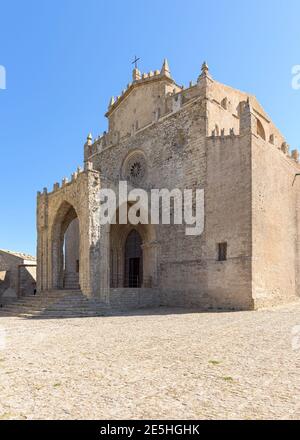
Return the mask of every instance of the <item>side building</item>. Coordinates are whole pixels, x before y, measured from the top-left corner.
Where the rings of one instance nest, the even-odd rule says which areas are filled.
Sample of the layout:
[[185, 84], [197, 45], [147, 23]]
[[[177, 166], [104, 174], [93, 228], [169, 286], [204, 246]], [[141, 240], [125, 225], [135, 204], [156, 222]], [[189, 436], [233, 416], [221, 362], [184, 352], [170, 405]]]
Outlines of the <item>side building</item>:
[[0, 250], [0, 304], [3, 305], [19, 297], [30, 295], [35, 293], [36, 288], [36, 261], [35, 257], [19, 252], [15, 252], [7, 250]]

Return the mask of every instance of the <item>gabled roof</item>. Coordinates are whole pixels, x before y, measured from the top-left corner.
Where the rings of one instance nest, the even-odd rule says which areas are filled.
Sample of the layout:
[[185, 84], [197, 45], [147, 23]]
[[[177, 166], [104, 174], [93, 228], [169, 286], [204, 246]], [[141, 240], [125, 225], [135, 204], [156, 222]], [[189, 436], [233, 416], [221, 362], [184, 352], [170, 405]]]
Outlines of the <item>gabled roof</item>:
[[164, 60], [161, 70], [157, 70], [142, 74], [136, 67], [133, 71], [133, 81], [127, 85], [127, 88], [123, 90], [122, 94], [120, 96], [116, 97], [113, 96], [110, 100], [108, 110], [105, 115], [107, 117], [125, 100], [132, 91], [134, 89], [143, 85], [163, 80], [168, 82], [176, 87], [179, 87], [171, 76], [169, 65], [167, 59]]
[[35, 262], [37, 258], [31, 255], [20, 252], [17, 252], [9, 250], [0, 249], [0, 253], [5, 253], [14, 256], [23, 260], [27, 260]]

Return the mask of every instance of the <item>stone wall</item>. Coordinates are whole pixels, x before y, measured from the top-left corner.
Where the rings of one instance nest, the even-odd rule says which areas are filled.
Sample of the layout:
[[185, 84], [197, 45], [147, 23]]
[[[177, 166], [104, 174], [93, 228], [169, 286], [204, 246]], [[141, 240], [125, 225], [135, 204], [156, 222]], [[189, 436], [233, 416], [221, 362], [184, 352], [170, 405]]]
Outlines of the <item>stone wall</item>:
[[13, 253], [9, 251], [0, 251], [0, 297], [2, 303], [12, 300], [18, 297], [33, 294], [36, 287], [36, 267], [34, 258], [27, 259], [21, 256], [22, 254]]
[[30, 265], [25, 265], [25, 264], [19, 267], [19, 296], [33, 295], [36, 289], [36, 266]]
[[65, 234], [65, 272], [75, 273], [77, 272], [79, 259], [79, 239], [80, 235], [79, 228], [79, 222], [77, 217], [69, 225]]
[[71, 221], [78, 217], [80, 234], [79, 242], [80, 268], [79, 276], [81, 291], [90, 296], [99, 291], [100, 281], [99, 248], [100, 244], [99, 211], [99, 205], [97, 197], [100, 186], [99, 172], [86, 169], [85, 171], [80, 170], [73, 174], [71, 182], [64, 179], [61, 186], [56, 183], [52, 192], [48, 194], [47, 190], [38, 194], [37, 203], [37, 219], [38, 239], [37, 252], [38, 264], [37, 279], [38, 291], [44, 291], [63, 287], [63, 245], [64, 235]]
[[[247, 309], [252, 308], [251, 273], [251, 242], [252, 238], [251, 223], [251, 146], [250, 137], [246, 135], [239, 136], [215, 137], [207, 139], [207, 172], [205, 213], [206, 217], [204, 238], [203, 257], [206, 267], [206, 292], [215, 304], [221, 307]], [[218, 243], [227, 243], [227, 261], [218, 261]]]
[[161, 294], [160, 290], [156, 289], [136, 288], [119, 288], [115, 289], [113, 287], [110, 291], [110, 299], [109, 303], [111, 307], [120, 309], [130, 309], [150, 307], [157, 307], [162, 304], [161, 299]]
[[253, 234], [253, 296], [256, 307], [276, 304], [282, 302], [294, 300], [300, 293], [297, 284], [299, 269], [299, 254], [298, 249], [299, 237], [297, 231], [299, 227], [299, 220], [298, 216], [300, 181], [294, 176], [299, 169], [297, 164], [290, 159], [282, 151], [253, 135], [252, 146], [252, 212]]

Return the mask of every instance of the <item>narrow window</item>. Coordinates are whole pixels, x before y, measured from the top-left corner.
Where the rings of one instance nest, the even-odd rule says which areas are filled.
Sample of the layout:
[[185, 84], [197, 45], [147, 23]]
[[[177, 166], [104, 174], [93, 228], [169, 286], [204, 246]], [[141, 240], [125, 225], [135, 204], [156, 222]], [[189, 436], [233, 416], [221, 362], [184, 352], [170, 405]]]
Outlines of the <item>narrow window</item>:
[[76, 272], [79, 273], [79, 260], [76, 260]]
[[221, 102], [221, 106], [226, 110], [228, 109], [228, 99], [225, 97]]
[[259, 136], [264, 140], [266, 140], [266, 137], [264, 129], [262, 123], [257, 118], [257, 132], [258, 136]]
[[218, 243], [218, 261], [223, 261], [227, 260], [227, 242], [222, 242], [224, 243]]

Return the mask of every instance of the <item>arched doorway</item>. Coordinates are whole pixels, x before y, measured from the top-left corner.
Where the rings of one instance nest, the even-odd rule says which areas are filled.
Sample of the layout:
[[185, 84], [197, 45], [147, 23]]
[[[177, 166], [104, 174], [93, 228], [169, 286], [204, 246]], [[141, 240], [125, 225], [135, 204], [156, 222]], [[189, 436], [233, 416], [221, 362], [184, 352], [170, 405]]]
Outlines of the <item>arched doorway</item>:
[[134, 288], [153, 288], [157, 286], [158, 279], [157, 268], [157, 254], [158, 246], [155, 226], [150, 224], [142, 224], [132, 225], [128, 218], [128, 223], [124, 224], [119, 223], [119, 210], [117, 210], [116, 217], [116, 223], [109, 226], [109, 254], [108, 265], [110, 284], [111, 288], [115, 289]]
[[63, 268], [64, 273], [63, 280], [63, 285], [64, 289], [79, 289], [79, 268], [80, 264], [79, 255], [79, 222], [77, 217], [71, 221], [64, 235], [64, 246], [63, 253], [64, 257]]
[[63, 202], [57, 212], [53, 223], [51, 240], [52, 244], [52, 288], [59, 289], [79, 289], [80, 252], [79, 230], [80, 226], [77, 214], [73, 206], [67, 202]]
[[125, 244], [125, 255], [124, 259], [125, 263], [124, 274], [124, 287], [140, 288], [143, 283], [143, 258], [142, 243], [142, 239], [140, 235], [134, 228], [128, 235]]

